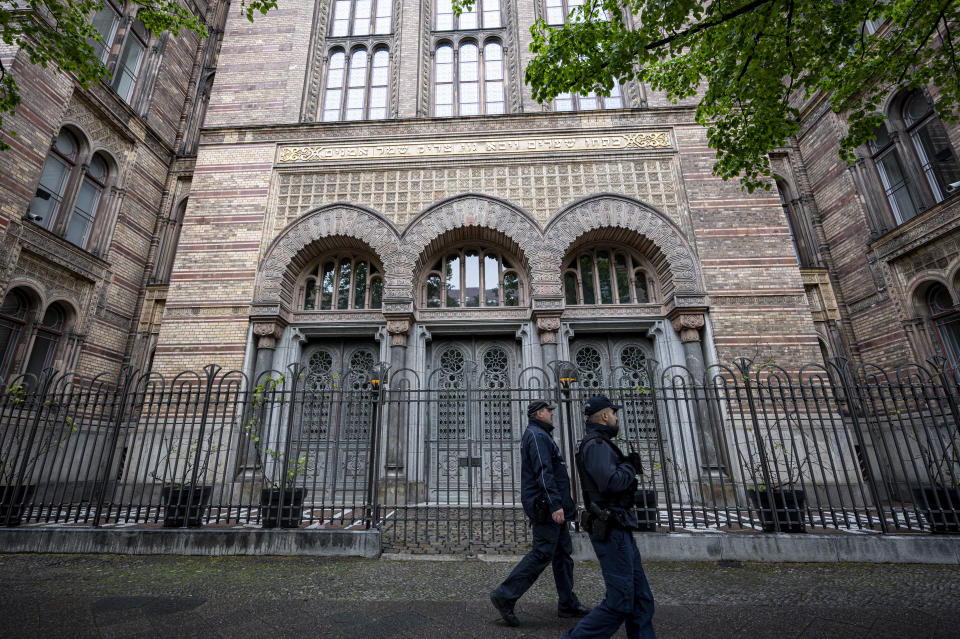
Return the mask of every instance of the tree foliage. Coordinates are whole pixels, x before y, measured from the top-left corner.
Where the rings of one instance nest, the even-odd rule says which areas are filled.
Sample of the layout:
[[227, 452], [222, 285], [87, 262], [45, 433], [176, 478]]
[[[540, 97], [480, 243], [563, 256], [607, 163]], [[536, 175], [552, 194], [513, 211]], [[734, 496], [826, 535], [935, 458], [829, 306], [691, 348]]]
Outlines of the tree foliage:
[[[110, 74], [95, 53], [93, 42], [103, 40], [91, 23], [94, 13], [103, 7], [102, 0], [8, 0], [0, 4], [0, 34], [5, 45], [17, 47], [27, 55], [31, 63], [46, 68], [51, 65], [72, 74], [84, 88], [104, 78], [110, 78]], [[133, 3], [140, 6], [137, 16], [153, 34], [168, 32], [177, 35], [183, 28], [205, 38], [208, 33], [201, 19], [193, 14], [178, 0], [138, 0]], [[12, 115], [22, 100], [14, 76], [0, 59], [0, 128], [5, 114]], [[241, 11], [251, 22], [257, 12], [264, 14], [277, 6], [277, 0], [241, 0]], [[0, 140], [0, 149], [8, 149], [9, 145]]]
[[[884, 117], [879, 113], [883, 99], [894, 89], [936, 85], [936, 107], [943, 120], [956, 123], [960, 93], [960, 67], [955, 35], [960, 27], [960, 0], [587, 0], [562, 27], [550, 27], [541, 19], [531, 29], [534, 58], [524, 74], [536, 100], [545, 103], [563, 92], [608, 94], [616, 77], [621, 83], [634, 78], [677, 100], [702, 95], [695, 116], [707, 129], [709, 144], [718, 153], [713, 173], [725, 179], [739, 176], [746, 189], [769, 188], [769, 152], [784, 145], [799, 129], [799, 101], [822, 92], [849, 124], [841, 143], [841, 158], [850, 161], [855, 148], [871, 138]], [[868, 20], [885, 25], [872, 35], [866, 27]], [[461, 9], [475, 0], [460, 0]]]

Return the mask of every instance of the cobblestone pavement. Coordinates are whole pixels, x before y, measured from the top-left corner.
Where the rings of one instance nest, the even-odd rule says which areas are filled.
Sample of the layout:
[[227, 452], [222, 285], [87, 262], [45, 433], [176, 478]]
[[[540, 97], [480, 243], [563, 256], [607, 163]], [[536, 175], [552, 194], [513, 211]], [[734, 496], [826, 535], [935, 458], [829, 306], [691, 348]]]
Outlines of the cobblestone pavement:
[[[410, 561], [340, 558], [0, 555], [0, 637], [320, 637], [365, 639], [412, 637], [556, 638], [571, 623], [555, 616], [555, 589], [546, 573], [518, 605], [521, 628], [504, 627], [487, 599], [489, 591], [510, 572], [512, 563], [476, 561]], [[960, 633], [960, 569], [954, 566], [831, 564], [651, 563], [645, 566], [658, 603], [655, 622], [659, 637], [777, 637], [957, 637]], [[603, 594], [597, 563], [579, 563], [576, 567], [577, 592], [585, 604], [597, 603]]]

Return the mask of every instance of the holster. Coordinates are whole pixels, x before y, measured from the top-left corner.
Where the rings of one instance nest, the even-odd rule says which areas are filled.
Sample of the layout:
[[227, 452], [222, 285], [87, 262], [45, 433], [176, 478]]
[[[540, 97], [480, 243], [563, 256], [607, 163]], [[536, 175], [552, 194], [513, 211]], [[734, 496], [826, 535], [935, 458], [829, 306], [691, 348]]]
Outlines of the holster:
[[534, 515], [534, 522], [541, 524], [550, 523], [552, 520], [552, 515], [551, 506], [549, 500], [544, 494], [536, 498], [533, 505]]
[[599, 508], [596, 504], [591, 503], [581, 517], [581, 525], [591, 536], [599, 541], [605, 541], [609, 536], [614, 524], [612, 514], [609, 510]]

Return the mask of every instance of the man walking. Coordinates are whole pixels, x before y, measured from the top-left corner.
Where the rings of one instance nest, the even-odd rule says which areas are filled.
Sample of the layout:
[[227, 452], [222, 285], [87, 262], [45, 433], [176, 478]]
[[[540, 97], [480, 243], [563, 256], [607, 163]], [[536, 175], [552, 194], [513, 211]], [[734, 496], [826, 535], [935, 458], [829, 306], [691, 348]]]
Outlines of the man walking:
[[643, 472], [638, 453], [623, 454], [613, 441], [619, 430], [616, 412], [621, 408], [602, 395], [590, 397], [584, 407], [587, 418], [584, 438], [579, 445], [576, 459], [586, 510], [583, 521], [600, 564], [606, 589], [605, 599], [574, 627], [560, 638], [577, 639], [610, 638], [625, 622], [628, 639], [655, 639], [652, 623], [654, 604], [653, 596], [644, 573], [633, 533], [638, 526], [634, 507], [634, 496], [637, 486], [636, 475]]
[[554, 405], [542, 399], [529, 402], [527, 407], [528, 425], [523, 434], [521, 449], [521, 499], [525, 514], [531, 519], [533, 527], [533, 548], [519, 563], [507, 578], [491, 595], [491, 601], [509, 626], [519, 626], [519, 621], [514, 612], [515, 603], [532, 585], [551, 561], [558, 597], [558, 617], [582, 617], [590, 611], [581, 605], [573, 591], [573, 562], [571, 557], [572, 547], [567, 521], [574, 515], [575, 509], [570, 493], [567, 469], [558, 447], [552, 438]]

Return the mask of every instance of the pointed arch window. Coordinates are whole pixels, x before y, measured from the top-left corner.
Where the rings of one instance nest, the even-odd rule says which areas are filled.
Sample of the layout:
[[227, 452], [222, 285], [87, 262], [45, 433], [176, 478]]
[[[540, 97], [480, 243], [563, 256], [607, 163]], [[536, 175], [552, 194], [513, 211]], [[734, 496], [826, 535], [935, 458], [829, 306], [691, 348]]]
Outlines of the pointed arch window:
[[522, 304], [521, 278], [512, 261], [497, 251], [480, 248], [461, 248], [450, 252], [434, 262], [426, 276], [421, 303], [427, 308], [514, 307]]
[[322, 259], [309, 269], [303, 284], [303, 301], [301, 308], [308, 311], [381, 309], [382, 305], [383, 291], [383, 277], [381, 268], [372, 260], [362, 256], [346, 255], [331, 255]]
[[17, 289], [13, 289], [6, 296], [0, 306], [0, 384], [7, 378], [15, 351], [23, 334], [30, 307], [29, 298]]
[[647, 304], [654, 300], [654, 283], [649, 275], [650, 271], [644, 260], [634, 253], [623, 249], [606, 247], [598, 247], [579, 251], [567, 259], [564, 269], [564, 294], [567, 305]]
[[913, 91], [904, 102], [902, 110], [902, 118], [913, 147], [919, 165], [928, 183], [935, 202], [940, 202], [951, 193], [950, 185], [960, 181], [960, 164], [943, 124], [935, 112], [931, 101], [921, 91]]
[[77, 138], [68, 130], [62, 129], [46, 158], [39, 183], [29, 209], [31, 219], [49, 230], [52, 229], [62, 205], [69, 179], [77, 163], [80, 149]]
[[66, 316], [65, 312], [61, 304], [55, 302], [47, 308], [38, 327], [25, 372], [39, 378], [43, 371], [53, 363], [55, 354], [62, 337]]
[[505, 113], [505, 99], [502, 44], [496, 39], [488, 39], [481, 48], [474, 40], [466, 40], [460, 43], [459, 48], [455, 50], [452, 44], [444, 42], [437, 47], [435, 58], [435, 86], [434, 115], [439, 117], [501, 114]]

